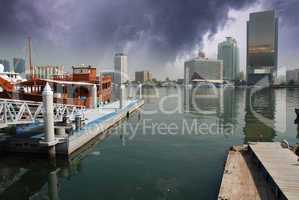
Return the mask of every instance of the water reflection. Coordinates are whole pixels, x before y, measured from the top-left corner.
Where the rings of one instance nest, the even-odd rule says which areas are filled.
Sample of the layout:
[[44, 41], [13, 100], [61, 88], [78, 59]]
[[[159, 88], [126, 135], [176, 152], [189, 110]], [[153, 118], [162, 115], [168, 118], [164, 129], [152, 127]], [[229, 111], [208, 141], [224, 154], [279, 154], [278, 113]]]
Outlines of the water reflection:
[[35, 158], [26, 158], [26, 160], [22, 157], [11, 157], [3, 158], [2, 163], [0, 167], [0, 186], [1, 184], [0, 193], [0, 199], [18, 200], [23, 199], [39, 200], [42, 199], [57, 200], [59, 199], [60, 183], [63, 179], [70, 180], [72, 179], [72, 177], [82, 172], [81, 160], [90, 154], [91, 148], [85, 149], [85, 151], [78, 153], [67, 160], [57, 160], [53, 163], [54, 162], [48, 162], [43, 159]]
[[201, 86], [199, 87], [195, 87], [185, 88], [184, 93], [184, 107], [186, 112], [189, 112], [194, 114], [213, 115], [221, 118], [232, 119], [236, 117], [238, 105], [237, 106], [238, 101], [236, 89], [232, 88], [217, 88], [206, 86]]
[[267, 88], [259, 89], [248, 89], [222, 88], [200, 87], [190, 87], [185, 89], [184, 94], [184, 105], [185, 111], [191, 113], [198, 118], [200, 118], [202, 122], [207, 122], [207, 120], [204, 121], [201, 119], [209, 117], [210, 121], [213, 119], [217, 121], [219, 127], [224, 127], [232, 124], [234, 129], [233, 134], [244, 134], [244, 143], [259, 141], [272, 141], [276, 135], [275, 129], [275, 107], [277, 102], [275, 102], [275, 90]]
[[[250, 90], [246, 90], [246, 97], [245, 122], [244, 133], [245, 137], [244, 142], [246, 143], [252, 141], [252, 142], [259, 141], [268, 141], [268, 142], [272, 141], [276, 135], [274, 129], [275, 98], [274, 90], [267, 88], [266, 88], [253, 92]], [[266, 118], [269, 122], [268, 124], [262, 119]]]
[[[225, 136], [233, 134], [241, 134], [242, 130], [240, 130], [239, 125], [240, 109], [242, 109], [239, 104], [240, 104], [244, 91], [237, 90], [233, 88], [218, 88], [212, 87], [208, 85], [188, 87], [184, 88], [184, 108], [185, 112], [190, 113], [197, 119], [202, 123], [206, 123], [210, 126], [214, 126], [214, 123], [220, 130], [230, 129], [228, 133], [226, 130]], [[213, 135], [216, 134], [221, 134], [224, 132], [219, 132], [215, 130], [209, 133]]]

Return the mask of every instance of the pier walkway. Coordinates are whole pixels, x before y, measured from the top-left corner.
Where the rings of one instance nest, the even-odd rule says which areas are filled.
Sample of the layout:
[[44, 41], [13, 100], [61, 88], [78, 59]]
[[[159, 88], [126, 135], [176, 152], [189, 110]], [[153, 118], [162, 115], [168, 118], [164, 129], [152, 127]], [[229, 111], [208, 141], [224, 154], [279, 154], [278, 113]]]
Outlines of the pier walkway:
[[[78, 151], [98, 136], [104, 139], [105, 135], [105, 131], [117, 124], [123, 119], [128, 117], [131, 113], [139, 109], [145, 102], [141, 99], [130, 99], [122, 103], [122, 108], [120, 108], [120, 101], [110, 103], [106, 105], [101, 105], [100, 107], [93, 109], [86, 109], [84, 113], [84, 123], [77, 129], [73, 123], [72, 126], [72, 131], [67, 133], [66, 131], [57, 131], [55, 135], [55, 154], [60, 155], [66, 157], [70, 156], [74, 152]], [[46, 135], [43, 131], [39, 134], [35, 135], [31, 135], [19, 137], [11, 137], [7, 139], [3, 148], [8, 152], [12, 152], [43, 153], [47, 153], [47, 148], [41, 142], [45, 140]], [[59, 127], [58, 125], [57, 130], [64, 129], [64, 127]]]
[[271, 200], [275, 198], [273, 193], [260, 173], [253, 163], [252, 163], [248, 154], [246, 151], [229, 151], [224, 171], [221, 186], [218, 197], [219, 200]]
[[132, 113], [144, 104], [144, 100], [135, 99], [131, 99], [133, 100], [129, 100], [123, 104], [124, 107], [120, 109], [120, 103], [119, 101], [111, 103], [107, 105], [104, 105], [97, 109], [87, 110], [85, 115], [87, 119], [84, 128], [78, 131], [75, 131], [73, 135], [68, 137], [68, 144], [67, 148], [57, 149], [58, 153], [63, 154], [67, 154], [69, 155], [77, 150], [92, 139], [101, 133], [113, 126], [127, 116], [128, 113]]
[[288, 148], [283, 148], [279, 142], [258, 142], [256, 143], [250, 143], [239, 148], [234, 147], [230, 150], [227, 158], [220, 189], [218, 197], [219, 200], [230, 199], [241, 199], [245, 200], [258, 199], [282, 199], [295, 200], [299, 199], [299, 167], [298, 156]]
[[273, 188], [276, 194], [279, 199], [284, 199], [295, 200], [299, 199], [299, 165], [298, 158], [295, 153], [290, 150], [286, 148], [282, 148], [280, 143], [275, 142], [273, 143], [261, 142], [249, 144], [249, 151], [253, 154], [254, 158], [258, 161], [258, 164], [265, 174], [266, 178]]
[[[12, 99], [4, 99], [0, 98], [0, 128], [3, 128], [9, 125], [24, 124], [30, 124], [38, 122], [43, 122], [44, 118], [43, 119], [44, 113], [44, 107], [43, 102], [27, 101]], [[63, 104], [54, 103], [53, 107], [54, 117], [54, 122], [62, 121], [64, 116], [71, 118], [69, 119], [74, 119], [76, 114], [84, 114], [85, 110], [85, 106], [77, 106], [73, 105]]]

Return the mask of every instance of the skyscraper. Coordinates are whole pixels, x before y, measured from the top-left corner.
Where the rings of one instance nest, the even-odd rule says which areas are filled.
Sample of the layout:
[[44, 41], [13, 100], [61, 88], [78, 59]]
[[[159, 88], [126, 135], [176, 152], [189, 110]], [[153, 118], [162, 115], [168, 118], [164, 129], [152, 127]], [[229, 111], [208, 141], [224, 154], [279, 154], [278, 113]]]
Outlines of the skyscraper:
[[2, 63], [4, 67], [4, 71], [6, 72], [10, 72], [10, 62], [9, 61], [5, 59], [1, 59], [0, 62], [1, 65]]
[[277, 73], [277, 67], [278, 45], [278, 19], [275, 15], [275, 12], [273, 10], [269, 11], [253, 13], [250, 14], [250, 19], [247, 23], [247, 80], [248, 84], [252, 85], [263, 79], [267, 81], [271, 84], [276, 79]]
[[218, 60], [222, 60], [223, 62], [223, 79], [225, 80], [234, 81], [239, 80], [239, 75], [240, 71], [239, 66], [239, 50], [237, 45], [237, 41], [233, 38], [232, 37], [228, 37], [227, 36], [226, 41], [222, 42], [218, 45]]
[[129, 80], [128, 69], [128, 62], [127, 55], [126, 55], [122, 53], [116, 53], [114, 59], [114, 83], [117, 84], [121, 84], [127, 82]]
[[13, 62], [14, 70], [16, 73], [20, 73], [21, 74], [25, 73], [25, 59], [19, 58], [13, 58]]

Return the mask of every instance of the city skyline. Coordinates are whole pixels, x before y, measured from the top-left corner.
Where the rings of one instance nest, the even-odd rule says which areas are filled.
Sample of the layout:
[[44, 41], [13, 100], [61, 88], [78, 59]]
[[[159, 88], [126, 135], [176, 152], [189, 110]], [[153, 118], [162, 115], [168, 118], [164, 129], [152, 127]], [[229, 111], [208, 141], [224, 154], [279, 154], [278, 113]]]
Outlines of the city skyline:
[[[134, 77], [134, 71], [141, 70], [151, 70], [157, 78], [162, 79], [166, 77], [175, 78], [183, 77], [183, 62], [193, 57], [201, 49], [206, 53], [207, 57], [216, 58], [217, 50], [213, 44], [221, 41], [227, 36], [235, 37], [240, 47], [240, 70], [245, 72], [244, 39], [246, 35], [246, 22], [249, 18], [249, 13], [272, 9], [276, 10], [280, 19], [279, 50], [278, 66], [283, 70], [287, 67], [297, 68], [299, 47], [293, 44], [299, 31], [295, 25], [298, 18], [296, 11], [299, 7], [299, 3], [293, 0], [286, 2], [278, 0], [242, 1], [235, 2], [229, 1], [214, 1], [210, 2], [192, 1], [188, 4], [178, 0], [170, 2], [164, 1], [155, 5], [145, 0], [127, 3], [125, 1], [110, 3], [106, 1], [99, 2], [91, 1], [87, 4], [65, 0], [54, 3], [47, 1], [41, 3], [31, 3], [16, 0], [1, 2], [0, 26], [5, 28], [0, 35], [0, 58], [12, 60], [13, 57], [26, 57], [26, 38], [32, 35], [33, 49], [33, 62], [37, 65], [49, 64], [64, 65], [69, 68], [74, 64], [80, 63], [93, 64], [106, 71], [105, 65], [113, 69], [113, 54], [120, 52], [128, 54], [130, 76]], [[111, 11], [119, 11], [117, 16], [110, 16]], [[43, 6], [47, 6], [48, 10], [44, 13]], [[138, 10], [133, 15], [129, 10]], [[236, 37], [237, 32], [240, 36]]]

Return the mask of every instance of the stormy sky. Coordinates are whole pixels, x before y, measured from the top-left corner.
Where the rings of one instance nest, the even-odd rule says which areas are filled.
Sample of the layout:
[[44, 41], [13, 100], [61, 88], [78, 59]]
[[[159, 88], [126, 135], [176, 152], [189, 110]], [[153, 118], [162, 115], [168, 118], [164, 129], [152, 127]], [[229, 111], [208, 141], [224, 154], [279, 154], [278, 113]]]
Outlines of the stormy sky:
[[[157, 78], [162, 79], [167, 76], [173, 78], [182, 77], [184, 60], [194, 56], [199, 49], [206, 51], [208, 56], [215, 57], [217, 50], [215, 44], [222, 41], [226, 36], [232, 35], [236, 37], [244, 54], [246, 39], [246, 24], [249, 12], [270, 9], [275, 9], [280, 18], [279, 37], [279, 65], [283, 68], [290, 68], [299, 67], [299, 49], [298, 45], [299, 25], [299, 0], [293, 0], [193, 0], [87, 0], [0, 0], [0, 58], [26, 57], [26, 38], [31, 35], [33, 46], [33, 64], [62, 64], [66, 66], [83, 63], [97, 65], [102, 71], [113, 67], [113, 54], [119, 52], [127, 53], [129, 57], [129, 70], [132, 74], [135, 70], [148, 69], [152, 71]], [[245, 69], [245, 55], [241, 55], [241, 69]]]

